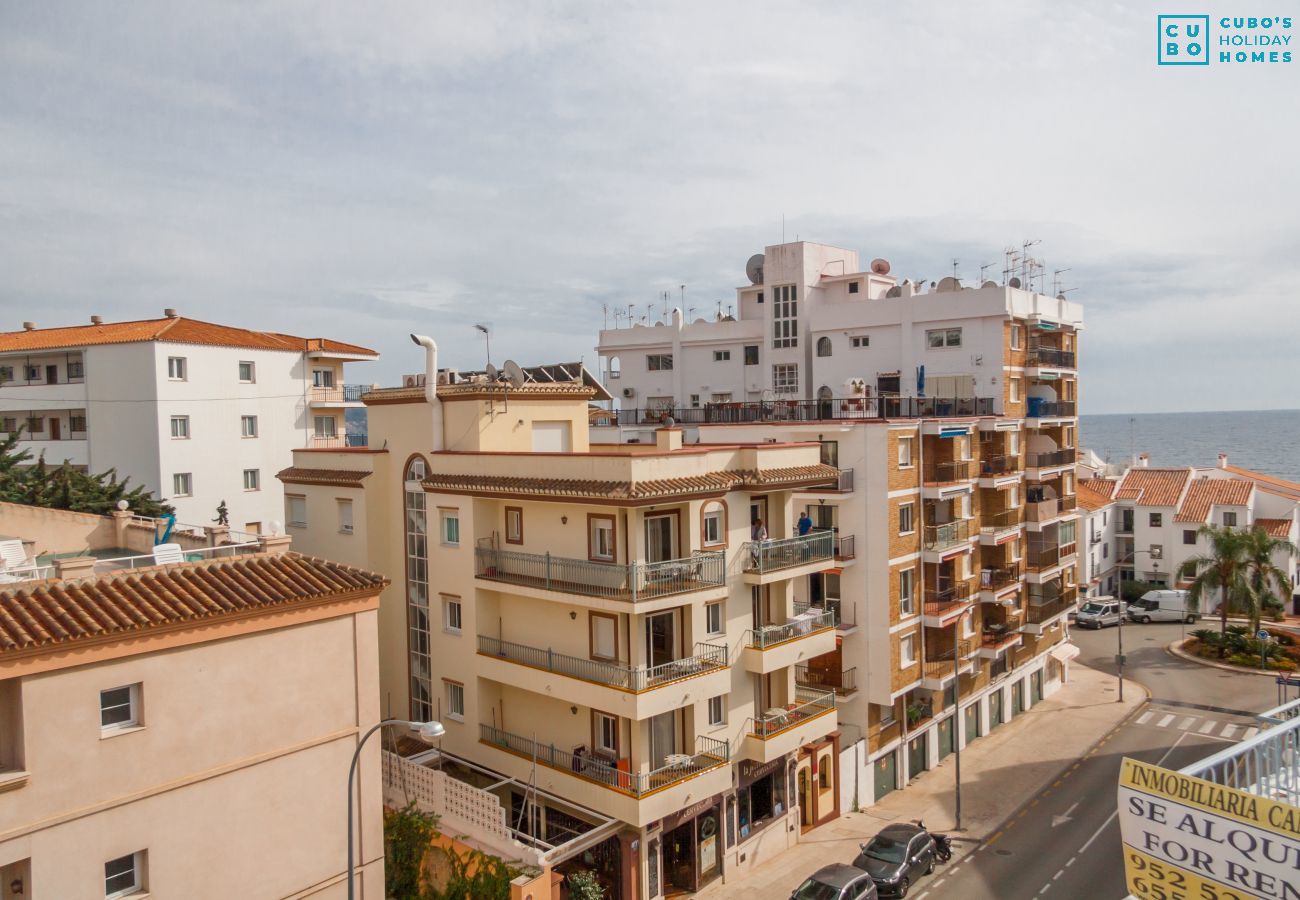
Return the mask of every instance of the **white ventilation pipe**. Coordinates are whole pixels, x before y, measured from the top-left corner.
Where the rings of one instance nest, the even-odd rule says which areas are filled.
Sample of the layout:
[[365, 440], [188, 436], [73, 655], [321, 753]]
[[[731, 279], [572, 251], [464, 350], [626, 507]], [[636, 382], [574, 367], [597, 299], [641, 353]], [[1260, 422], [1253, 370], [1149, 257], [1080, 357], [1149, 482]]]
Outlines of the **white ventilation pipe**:
[[429, 336], [412, 334], [409, 335], [414, 343], [424, 348], [426, 357], [426, 370], [425, 393], [426, 401], [432, 406], [432, 451], [437, 452], [443, 450], [443, 420], [441, 404], [437, 396], [438, 350], [436, 342]]

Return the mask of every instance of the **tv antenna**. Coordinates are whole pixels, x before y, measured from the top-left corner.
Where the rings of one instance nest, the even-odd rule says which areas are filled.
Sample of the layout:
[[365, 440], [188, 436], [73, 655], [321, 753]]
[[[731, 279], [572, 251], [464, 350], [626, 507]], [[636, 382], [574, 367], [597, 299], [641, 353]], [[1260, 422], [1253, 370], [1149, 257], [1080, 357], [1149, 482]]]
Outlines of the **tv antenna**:
[[958, 279], [958, 268], [961, 261], [957, 258], [953, 258], [951, 262], [952, 266], [953, 274], [953, 279]]
[[1056, 296], [1062, 293], [1060, 285], [1060, 275], [1071, 270], [1070, 266], [1066, 268], [1054, 270], [1053, 277], [1053, 296]]

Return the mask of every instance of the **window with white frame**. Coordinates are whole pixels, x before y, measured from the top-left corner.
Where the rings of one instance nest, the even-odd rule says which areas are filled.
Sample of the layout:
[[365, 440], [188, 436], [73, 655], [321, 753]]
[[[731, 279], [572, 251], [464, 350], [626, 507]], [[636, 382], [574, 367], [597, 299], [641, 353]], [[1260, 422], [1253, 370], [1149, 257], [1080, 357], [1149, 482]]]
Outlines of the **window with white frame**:
[[172, 416], [170, 419], [170, 431], [172, 439], [186, 439], [190, 438], [190, 417], [181, 415], [183, 416]]
[[1020, 438], [1019, 432], [1013, 432], [1008, 433], [1008, 447], [1009, 455], [1016, 456], [1019, 454]]
[[1010, 325], [1010, 345], [1011, 349], [1018, 350], [1022, 348], [1022, 326], [1015, 324]]
[[900, 617], [913, 615], [915, 611], [914, 587], [915, 581], [915, 569], [910, 568], [899, 571], [899, 599]]
[[1223, 525], [1226, 527], [1237, 527], [1237, 513], [1234, 511], [1225, 511], [1223, 514]]
[[700, 408], [700, 394], [690, 394], [690, 406], [693, 408]]
[[592, 658], [604, 660], [614, 660], [618, 659], [617, 618], [611, 614], [589, 612], [590, 650]]
[[798, 343], [797, 286], [793, 284], [773, 287], [773, 348], [797, 347]]
[[932, 349], [962, 347], [962, 328], [947, 328], [940, 329], [926, 330], [926, 336], [927, 346]]
[[14, 366], [0, 366], [0, 383], [9, 382], [14, 380]]
[[313, 369], [312, 374], [314, 388], [333, 388], [335, 385], [335, 374], [333, 369]]
[[799, 389], [798, 364], [792, 363], [784, 363], [773, 365], [773, 389], [776, 394], [797, 394]]
[[104, 865], [104, 887], [106, 900], [126, 897], [145, 890], [145, 850], [133, 853], [107, 861]]
[[673, 354], [649, 354], [647, 357], [647, 367], [648, 371], [668, 371], [673, 369]]
[[187, 360], [183, 357], [168, 357], [168, 374], [169, 380], [182, 381], [187, 379]]
[[912, 666], [916, 663], [915, 640], [914, 634], [909, 634], [901, 637], [899, 641], [899, 647], [900, 667], [904, 668]]
[[462, 633], [463, 621], [463, 610], [461, 598], [447, 595], [443, 595], [442, 599], [443, 609], [443, 626], [447, 632], [458, 634]]
[[961, 617], [963, 637], [972, 637], [974, 634], [974, 629], [973, 614], [968, 612]]
[[508, 544], [523, 544], [522, 507], [505, 507], [504, 513], [505, 521], [505, 539]]
[[294, 527], [305, 527], [307, 523], [307, 501], [305, 496], [299, 495], [285, 495], [286, 519], [287, 524]]
[[724, 629], [723, 624], [723, 605], [720, 601], [705, 604], [705, 630], [707, 634], [712, 635], [722, 634]]
[[141, 724], [140, 705], [140, 683], [100, 691], [101, 730], [106, 733], [136, 727]]
[[442, 510], [440, 514], [441, 526], [441, 541], [444, 545], [453, 546], [458, 546], [460, 542], [459, 515], [457, 510]]
[[711, 726], [721, 726], [726, 724], [726, 713], [725, 698], [722, 694], [708, 699], [708, 724]]
[[899, 468], [910, 468], [913, 464], [914, 437], [900, 437], [898, 440], [898, 464]]
[[618, 718], [599, 711], [594, 711], [594, 731], [595, 749], [600, 753], [613, 756], [618, 754]]
[[314, 434], [315, 438], [337, 438], [337, 424], [336, 417], [332, 416], [313, 416]]
[[464, 684], [455, 681], [445, 680], [446, 692], [447, 714], [450, 719], [463, 722], [465, 711]]
[[173, 497], [187, 497], [192, 495], [192, 473], [175, 473], [173, 476]]
[[705, 509], [702, 519], [703, 543], [707, 545], [717, 545], [724, 542], [723, 525], [723, 509], [719, 506], [715, 505]]
[[260, 490], [260, 469], [243, 469], [243, 487], [245, 491], [256, 491]]
[[258, 434], [258, 421], [257, 416], [245, 415], [241, 417], [241, 436], [245, 438], [255, 438]]
[[353, 534], [354, 530], [353, 509], [353, 501], [350, 499], [337, 499], [338, 529], [341, 534]]
[[908, 534], [915, 532], [914, 513], [914, 502], [900, 504], [899, 509], [899, 534]]
[[1009, 402], [1016, 403], [1020, 402], [1021, 398], [1021, 379], [1018, 377], [1011, 377], [1009, 380]]
[[238, 364], [238, 373], [240, 382], [247, 383], [251, 383], [255, 382], [255, 363], [251, 361], [240, 361]]
[[599, 516], [591, 516], [589, 520], [589, 556], [592, 560], [603, 561], [612, 561], [615, 557], [615, 521], [613, 517]]
[[726, 361], [730, 360], [730, 350], [713, 350], [713, 359], [715, 362]]
[[732, 394], [729, 392], [715, 392], [711, 394], [710, 399], [712, 403], [730, 403], [732, 400]]
[[850, 338], [851, 347], [857, 349], [870, 347], [870, 337], [867, 335], [855, 335]]
[[25, 373], [26, 379], [28, 382], [41, 380], [41, 370], [39, 366], [33, 365], [25, 365]]

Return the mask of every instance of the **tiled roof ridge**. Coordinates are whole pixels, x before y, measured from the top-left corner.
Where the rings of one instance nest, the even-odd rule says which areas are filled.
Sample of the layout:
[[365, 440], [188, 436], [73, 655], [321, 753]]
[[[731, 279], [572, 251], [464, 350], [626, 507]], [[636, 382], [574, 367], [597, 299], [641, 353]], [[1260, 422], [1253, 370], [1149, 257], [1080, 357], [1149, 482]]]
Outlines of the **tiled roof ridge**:
[[453, 488], [574, 498], [590, 497], [615, 500], [633, 500], [682, 495], [725, 492], [744, 485], [783, 484], [828, 481], [838, 477], [838, 468], [821, 464], [809, 466], [758, 470], [746, 469], [640, 480], [618, 480], [437, 473], [430, 473], [422, 482], [426, 490]]
[[[325, 338], [306, 338], [275, 332], [222, 324], [185, 316], [164, 317], [100, 323], [82, 323], [0, 333], [0, 351], [15, 352], [25, 350], [37, 352], [114, 344], [160, 342], [237, 347], [295, 352], [307, 352], [316, 349], [376, 356], [376, 352], [367, 348]], [[203, 334], [205, 330], [216, 333]]]
[[1217, 478], [1206, 475], [1201, 475], [1190, 480], [1174, 519], [1177, 522], [1206, 522], [1214, 506], [1245, 506], [1249, 501], [1249, 497], [1255, 486], [1252, 481], [1233, 478]]

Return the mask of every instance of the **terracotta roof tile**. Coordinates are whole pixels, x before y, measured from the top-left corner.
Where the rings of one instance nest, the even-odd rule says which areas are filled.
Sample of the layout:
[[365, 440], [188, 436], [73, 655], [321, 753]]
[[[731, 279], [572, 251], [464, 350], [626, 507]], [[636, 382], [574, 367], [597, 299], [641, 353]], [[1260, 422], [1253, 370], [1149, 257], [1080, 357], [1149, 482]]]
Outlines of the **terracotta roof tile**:
[[1208, 521], [1213, 505], [1237, 506], [1245, 506], [1254, 488], [1253, 482], [1236, 479], [1214, 478], [1203, 476], [1192, 481], [1174, 519], [1177, 522], [1187, 522], [1204, 523]]
[[1190, 469], [1164, 469], [1141, 467], [1135, 467], [1126, 474], [1117, 491], [1116, 498], [1122, 500], [1129, 499], [1137, 501], [1137, 505], [1146, 506], [1172, 507], [1177, 506], [1191, 474]]
[[1252, 480], [1262, 487], [1270, 488], [1274, 492], [1300, 500], [1300, 484], [1236, 466], [1224, 465], [1224, 471]]
[[329, 561], [288, 553], [260, 554], [141, 569], [90, 578], [64, 581], [53, 579], [7, 587], [0, 592], [0, 654], [122, 635], [188, 622], [209, 621], [225, 616], [362, 592], [377, 593], [389, 583], [382, 576]]
[[1263, 529], [1269, 535], [1273, 537], [1284, 538], [1289, 537], [1292, 523], [1290, 519], [1257, 518], [1254, 523], [1255, 527]]
[[1093, 489], [1088, 482], [1080, 482], [1077, 487], [1078, 504], [1088, 511], [1094, 511], [1110, 505], [1114, 502], [1110, 497]]
[[1114, 499], [1119, 482], [1115, 479], [1104, 478], [1100, 477], [1093, 477], [1080, 482], [1080, 486], [1086, 487], [1093, 492], [1102, 496], [1108, 499]]
[[302, 484], [314, 484], [356, 487], [372, 473], [367, 471], [299, 467], [295, 466], [284, 469], [277, 473], [277, 478], [285, 483]]
[[221, 325], [183, 317], [176, 317], [125, 322], [81, 325], [0, 333], [0, 352], [51, 350], [99, 345], [157, 341], [164, 342], [301, 352], [316, 350], [375, 356], [376, 352], [366, 348], [322, 338], [306, 338]]

